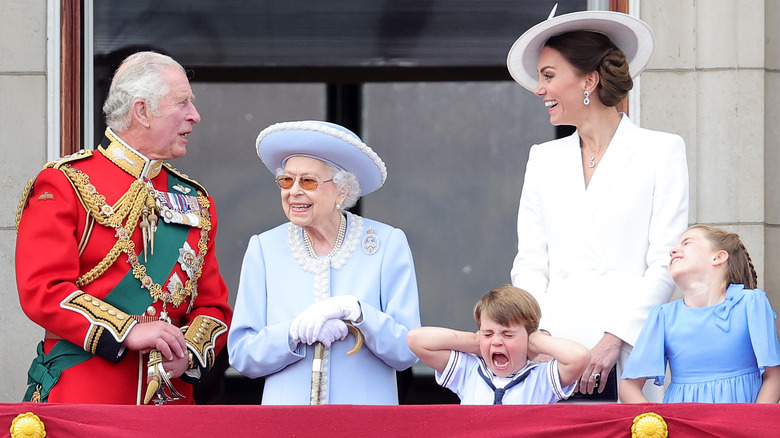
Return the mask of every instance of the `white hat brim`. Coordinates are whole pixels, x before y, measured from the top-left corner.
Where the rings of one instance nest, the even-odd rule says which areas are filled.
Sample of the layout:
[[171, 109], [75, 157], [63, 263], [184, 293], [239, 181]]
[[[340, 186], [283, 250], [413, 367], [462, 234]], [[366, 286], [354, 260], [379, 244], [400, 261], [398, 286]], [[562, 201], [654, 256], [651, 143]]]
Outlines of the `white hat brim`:
[[362, 196], [375, 191], [383, 185], [387, 175], [386, 166], [379, 156], [355, 134], [340, 125], [319, 121], [294, 121], [274, 124], [262, 130], [255, 141], [258, 155], [269, 170], [273, 173], [279, 168], [283, 168], [288, 158], [295, 156], [306, 156], [318, 159], [355, 174], [359, 180]]
[[509, 51], [507, 59], [508, 70], [515, 81], [531, 92], [536, 88], [538, 76], [537, 66], [541, 50], [548, 39], [556, 35], [575, 30], [585, 30], [599, 32], [608, 36], [625, 55], [628, 63], [630, 76], [634, 79], [645, 69], [655, 46], [655, 37], [650, 27], [640, 19], [624, 13], [609, 11], [585, 11], [566, 14], [551, 18], [532, 27], [518, 38]]

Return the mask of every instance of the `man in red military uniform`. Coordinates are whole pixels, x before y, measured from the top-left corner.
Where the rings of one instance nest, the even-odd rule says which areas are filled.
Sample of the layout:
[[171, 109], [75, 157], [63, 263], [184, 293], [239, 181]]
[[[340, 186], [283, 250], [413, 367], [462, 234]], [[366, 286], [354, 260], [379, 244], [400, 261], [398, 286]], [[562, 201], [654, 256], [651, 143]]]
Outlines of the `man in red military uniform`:
[[104, 106], [108, 130], [97, 151], [83, 151], [48, 164], [26, 188], [17, 216], [16, 276], [21, 306], [29, 318], [47, 330], [28, 373], [28, 390], [24, 401], [135, 404], [153, 401], [158, 404], [179, 399], [178, 403], [194, 403], [191, 383], [197, 383], [214, 363], [215, 354], [224, 347], [232, 311], [227, 304], [228, 290], [220, 274], [213, 247], [218, 223], [214, 204], [204, 188], [163, 161], [186, 155], [187, 137], [201, 118], [193, 103], [194, 97], [184, 69], [170, 57], [151, 52], [139, 52], [127, 58], [118, 68]]

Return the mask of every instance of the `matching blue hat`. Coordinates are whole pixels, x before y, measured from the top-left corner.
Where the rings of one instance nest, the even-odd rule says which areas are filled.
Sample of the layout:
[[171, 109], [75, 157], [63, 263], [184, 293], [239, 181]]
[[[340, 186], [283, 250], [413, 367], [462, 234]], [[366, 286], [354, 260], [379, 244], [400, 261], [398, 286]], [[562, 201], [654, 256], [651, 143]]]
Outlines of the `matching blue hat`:
[[261, 131], [256, 140], [256, 146], [258, 155], [269, 170], [273, 173], [279, 168], [283, 168], [287, 160], [294, 156], [303, 156], [315, 158], [357, 175], [360, 185], [362, 197], [380, 188], [385, 182], [387, 175], [385, 164], [378, 155], [355, 134], [342, 126], [332, 123], [320, 121], [291, 121], [274, 124]]

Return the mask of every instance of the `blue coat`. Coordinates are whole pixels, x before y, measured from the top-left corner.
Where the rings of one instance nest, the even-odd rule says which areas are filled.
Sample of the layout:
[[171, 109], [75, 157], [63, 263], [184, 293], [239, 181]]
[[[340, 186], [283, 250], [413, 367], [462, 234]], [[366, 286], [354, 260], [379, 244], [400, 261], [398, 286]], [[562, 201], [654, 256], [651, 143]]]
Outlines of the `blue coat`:
[[[412, 256], [406, 237], [402, 230], [348, 213], [348, 224], [346, 238], [329, 269], [331, 296], [353, 295], [360, 301], [364, 321], [355, 324], [366, 338], [362, 350], [348, 357], [346, 353], [355, 343], [353, 335], [331, 345], [325, 363], [328, 375], [323, 386], [327, 386], [329, 404], [398, 404], [395, 371], [407, 369], [418, 360], [405, 343], [408, 330], [420, 326], [418, 291]], [[315, 274], [303, 268], [304, 264], [315, 262], [305, 252], [299, 227], [287, 223], [251, 238], [244, 258], [232, 326], [227, 340], [231, 366], [244, 375], [253, 378], [266, 376], [262, 403], [272, 405], [309, 405], [313, 348], [305, 344], [291, 345], [288, 329], [293, 319], [315, 301], [314, 292]], [[379, 242], [378, 250], [372, 254], [364, 250], [363, 240], [369, 230], [373, 230]]]

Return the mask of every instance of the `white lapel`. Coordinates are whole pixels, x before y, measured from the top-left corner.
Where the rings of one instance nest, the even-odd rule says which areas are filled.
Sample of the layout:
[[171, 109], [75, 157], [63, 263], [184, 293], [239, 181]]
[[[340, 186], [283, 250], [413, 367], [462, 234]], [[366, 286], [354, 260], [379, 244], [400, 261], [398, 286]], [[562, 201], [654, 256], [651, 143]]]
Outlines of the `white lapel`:
[[580, 143], [578, 133], [576, 133], [560, 140], [562, 143], [559, 150], [560, 154], [554, 165], [558, 166], [562, 169], [557, 176], [561, 179], [561, 184], [566, 187], [566, 191], [571, 197], [571, 201], [580, 206], [585, 207], [586, 191], [584, 183], [584, 175], [582, 165]]
[[586, 189], [584, 181], [584, 175], [579, 135], [576, 133], [561, 140], [563, 143], [560, 149], [559, 164], [562, 168], [560, 173], [561, 183], [567, 197], [562, 201], [571, 203], [569, 210], [575, 217], [569, 219], [577, 224], [583, 238], [596, 254], [603, 254], [600, 244], [596, 237], [597, 235], [593, 215], [593, 211], [589, 195], [590, 188]]
[[626, 115], [622, 113], [622, 118], [616, 131], [594, 173], [586, 190], [589, 208], [591, 212], [595, 211], [603, 200], [612, 203], [619, 202], [619, 200], [607, 199], [609, 188], [618, 180], [620, 175], [635, 153], [637, 137], [634, 132], [637, 128]]

